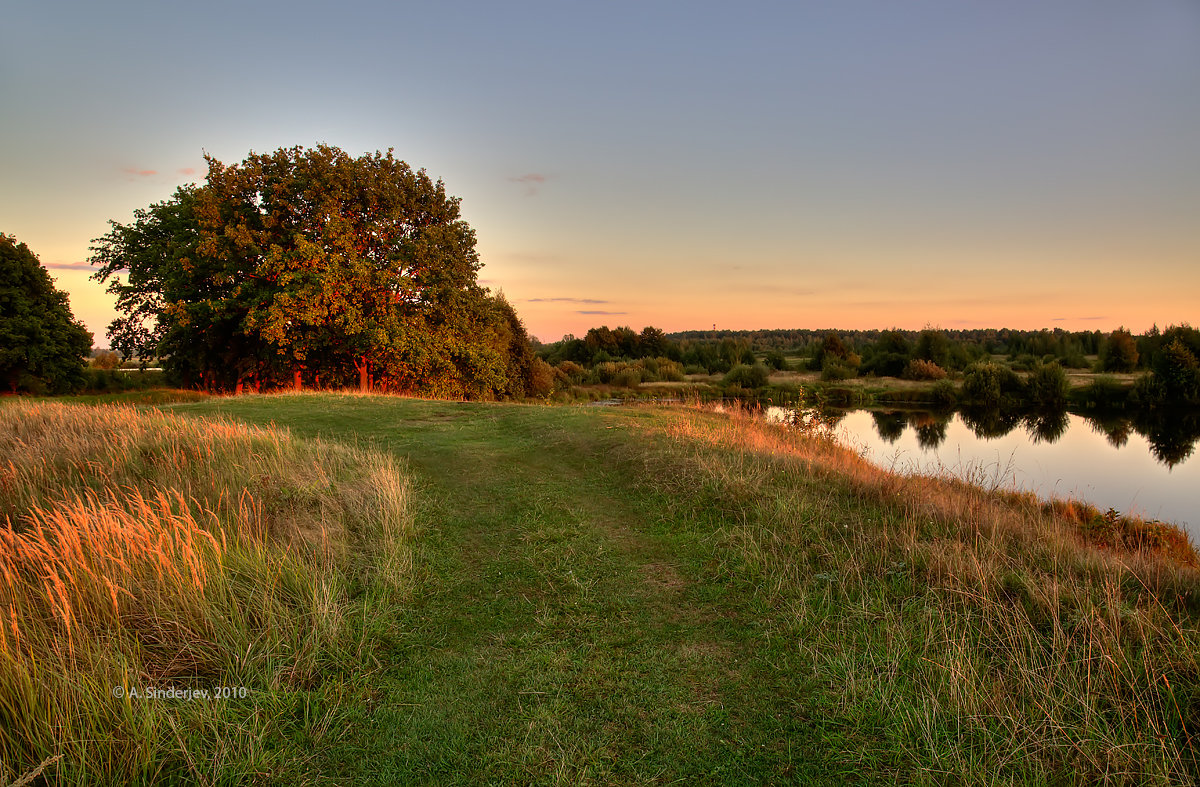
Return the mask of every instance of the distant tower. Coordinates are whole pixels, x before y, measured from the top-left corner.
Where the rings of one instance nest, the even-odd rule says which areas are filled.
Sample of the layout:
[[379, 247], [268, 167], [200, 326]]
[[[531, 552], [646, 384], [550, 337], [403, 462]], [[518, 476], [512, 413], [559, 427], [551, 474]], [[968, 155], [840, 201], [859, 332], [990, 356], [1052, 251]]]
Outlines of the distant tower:
[[712, 331], [716, 331], [716, 323], [713, 323]]

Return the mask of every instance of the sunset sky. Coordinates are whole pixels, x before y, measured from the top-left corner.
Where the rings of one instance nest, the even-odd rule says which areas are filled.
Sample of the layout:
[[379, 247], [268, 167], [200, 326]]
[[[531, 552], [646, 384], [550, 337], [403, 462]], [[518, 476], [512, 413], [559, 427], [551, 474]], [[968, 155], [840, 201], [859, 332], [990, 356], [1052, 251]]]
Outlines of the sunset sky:
[[639, 2], [541, 3], [71, 2], [7, 0], [0, 57], [0, 230], [28, 244], [71, 296], [72, 308], [105, 347], [113, 300], [86, 277], [89, 241], [186, 183], [204, 179], [204, 150], [227, 163], [284, 146], [329, 143], [354, 155], [391, 148], [408, 163], [444, 180], [478, 235], [484, 285], [505, 291], [532, 333], [546, 342], [602, 324], [684, 329], [962, 327], [1134, 329], [1200, 319], [1200, 4], [1194, 0], [1058, 0], [760, 3]]

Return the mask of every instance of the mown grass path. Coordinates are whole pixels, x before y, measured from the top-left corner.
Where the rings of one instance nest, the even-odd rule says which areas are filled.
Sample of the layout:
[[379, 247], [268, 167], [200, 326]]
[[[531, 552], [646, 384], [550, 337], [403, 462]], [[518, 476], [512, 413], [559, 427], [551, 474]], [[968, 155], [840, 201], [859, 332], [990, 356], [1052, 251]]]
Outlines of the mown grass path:
[[462, 404], [356, 397], [275, 397], [215, 400], [173, 406], [178, 412], [213, 413], [289, 427], [294, 433], [360, 442], [391, 451], [406, 461], [417, 483], [417, 572], [411, 605], [399, 612], [400, 634], [384, 659], [369, 701], [356, 704], [334, 747], [315, 753], [314, 776], [338, 783], [727, 783], [839, 781], [854, 771], [836, 727], [811, 710], [810, 696], [831, 690], [813, 685], [811, 668], [790, 655], [797, 651], [775, 637], [754, 595], [723, 581], [714, 539], [674, 522], [649, 486], [639, 485], [630, 443], [644, 440], [637, 411]]

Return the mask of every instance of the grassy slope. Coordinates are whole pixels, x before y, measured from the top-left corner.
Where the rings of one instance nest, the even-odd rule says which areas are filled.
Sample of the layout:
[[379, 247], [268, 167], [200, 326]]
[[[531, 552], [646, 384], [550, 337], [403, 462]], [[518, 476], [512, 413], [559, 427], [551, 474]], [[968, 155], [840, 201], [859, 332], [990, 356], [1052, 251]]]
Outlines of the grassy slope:
[[321, 754], [320, 773], [337, 781], [456, 783], [609, 783], [843, 781], [1178, 780], [1196, 766], [1188, 735], [1197, 722], [1196, 574], [1136, 565], [1134, 571], [1057, 541], [1032, 543], [1002, 529], [984, 536], [977, 522], [966, 535], [911, 497], [894, 499], [771, 458], [713, 444], [680, 451], [667, 414], [644, 410], [549, 408], [345, 397], [271, 397], [175, 404], [169, 409], [287, 425], [297, 434], [357, 440], [405, 457], [418, 482], [418, 585], [399, 640], [369, 702], [356, 706], [341, 743]]
[[409, 617], [410, 629], [396, 650], [396, 669], [380, 686], [376, 705], [326, 762], [327, 774], [369, 780], [477, 783], [481, 780], [638, 782], [685, 776], [741, 783], [753, 777], [851, 772], [852, 765], [836, 762], [838, 731], [795, 711], [809, 693], [805, 678], [793, 674], [785, 648], [771, 647], [752, 600], [719, 582], [696, 582], [713, 559], [712, 545], [663, 524], [656, 494], [630, 485], [630, 462], [614, 460], [612, 452], [628, 442], [629, 415], [587, 410], [344, 398], [317, 413], [305, 398], [213, 402], [202, 407], [255, 421], [273, 420], [301, 434], [348, 434], [387, 445], [408, 459], [425, 506], [417, 561], [427, 574]]
[[[211, 420], [13, 400], [0, 405], [0, 634], [0, 783], [19, 782], [42, 762], [50, 784], [246, 783], [271, 772], [282, 783], [296, 783], [348, 697], [353, 704], [375, 668], [374, 651], [389, 641], [398, 599], [405, 598], [411, 583], [406, 481], [391, 457]], [[208, 702], [136, 700], [132, 688], [214, 689], [219, 686], [243, 687], [249, 696]]]

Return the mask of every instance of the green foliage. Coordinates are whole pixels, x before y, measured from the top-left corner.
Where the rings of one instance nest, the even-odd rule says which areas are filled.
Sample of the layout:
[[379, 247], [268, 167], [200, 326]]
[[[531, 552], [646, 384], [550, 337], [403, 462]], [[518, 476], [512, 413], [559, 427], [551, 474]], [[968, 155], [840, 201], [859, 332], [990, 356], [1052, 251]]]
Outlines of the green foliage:
[[741, 364], [735, 365], [725, 376], [723, 381], [726, 385], [737, 386], [749, 389], [756, 389], [766, 386], [769, 376], [769, 369], [760, 362], [753, 365]]
[[857, 376], [857, 368], [839, 359], [827, 357], [824, 362], [822, 368], [821, 379], [825, 381], [837, 381], [851, 379]]
[[1145, 383], [1138, 390], [1150, 404], [1163, 405], [1200, 404], [1200, 366], [1195, 355], [1180, 338], [1175, 338], [1156, 355], [1151, 375], [1138, 383]]
[[0, 233], [0, 385], [12, 392], [19, 391], [60, 393], [82, 386], [85, 360], [91, 348], [92, 335], [71, 314], [67, 294], [55, 288], [53, 280], [32, 251], [13, 237]]
[[209, 156], [206, 184], [179, 190], [170, 200], [136, 212], [132, 225], [117, 224], [92, 247], [97, 280], [107, 282], [124, 316], [111, 325], [113, 346], [128, 356], [165, 356], [165, 368], [177, 383], [222, 389], [307, 383], [324, 387], [352, 385], [469, 398], [524, 395], [532, 380], [532, 355], [523, 326], [502, 296], [491, 297], [475, 282], [479, 264], [473, 231], [460, 217], [459, 200], [448, 196], [442, 183], [394, 158], [391, 152], [352, 158], [336, 148], [323, 145], [254, 155], [230, 167]]
[[1101, 367], [1103, 371], [1112, 372], [1133, 372], [1138, 366], [1139, 354], [1131, 333], [1123, 328], [1119, 328], [1111, 333], [1106, 339], [1101, 354]]
[[966, 369], [963, 380], [962, 397], [964, 403], [976, 406], [991, 407], [1011, 407], [1019, 404], [1024, 387], [1019, 377], [1007, 366], [993, 362], [977, 362]]
[[635, 369], [627, 367], [616, 372], [611, 379], [612, 384], [618, 387], [631, 388], [635, 388], [639, 386], [642, 381], [641, 374]]
[[949, 339], [943, 331], [931, 328], [925, 328], [919, 335], [913, 354], [914, 358], [930, 361], [943, 368], [949, 364], [951, 349], [951, 344]]
[[1061, 409], [1065, 407], [1070, 386], [1065, 373], [1058, 363], [1036, 364], [1027, 382], [1027, 396], [1030, 402], [1036, 406]]
[[128, 391], [138, 391], [161, 387], [164, 385], [161, 372], [149, 370], [136, 370], [102, 369], [93, 367], [85, 370], [83, 390], [90, 392], [99, 392], [116, 393]]
[[933, 401], [938, 407], [945, 408], [949, 408], [955, 406], [958, 402], [959, 396], [958, 391], [954, 384], [948, 380], [943, 379], [938, 381], [933, 387], [931, 391], [931, 396]]
[[844, 360], [849, 356], [850, 352], [837, 333], [831, 331], [826, 333], [820, 344], [816, 348], [810, 363], [810, 368], [814, 370], [825, 370], [826, 366], [833, 366]]
[[1098, 375], [1086, 386], [1071, 393], [1071, 399], [1084, 407], [1099, 409], [1123, 409], [1129, 401], [1131, 391], [1131, 387], [1108, 375]]

